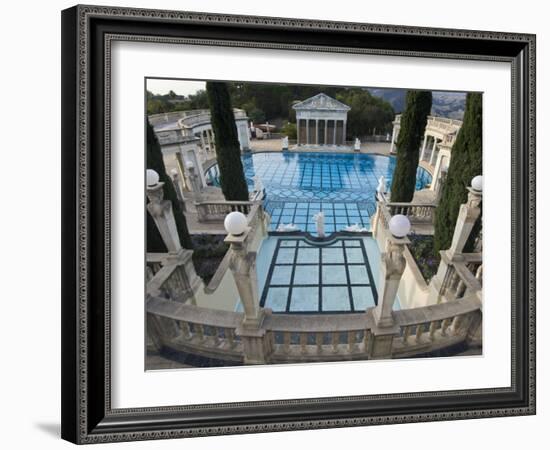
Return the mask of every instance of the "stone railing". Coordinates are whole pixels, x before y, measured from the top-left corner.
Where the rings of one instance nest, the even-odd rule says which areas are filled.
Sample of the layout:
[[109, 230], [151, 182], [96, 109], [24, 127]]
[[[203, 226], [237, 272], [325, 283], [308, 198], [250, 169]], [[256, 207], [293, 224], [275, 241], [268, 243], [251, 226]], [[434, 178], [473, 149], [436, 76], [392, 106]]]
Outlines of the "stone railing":
[[147, 253], [146, 257], [147, 273], [147, 277], [146, 292], [148, 296], [154, 296], [162, 298], [170, 299], [171, 301], [183, 303], [192, 298], [197, 289], [200, 284], [200, 279], [195, 272], [192, 260], [192, 251], [188, 250], [182, 249], [179, 254], [169, 254]]
[[408, 217], [411, 223], [420, 222], [425, 222], [432, 223], [435, 217], [435, 205], [431, 204], [399, 203], [401, 202], [388, 202], [386, 205], [390, 215], [402, 214]]
[[255, 204], [255, 202], [247, 201], [222, 201], [214, 202], [211, 201], [207, 202], [196, 202], [195, 205], [199, 222], [223, 222], [226, 215], [232, 212], [237, 211], [247, 215], [250, 213], [252, 208]]
[[[458, 302], [450, 302], [418, 308], [393, 312], [397, 330], [389, 354], [372, 354], [375, 342], [373, 308], [368, 309], [365, 313], [304, 315], [274, 314], [267, 310], [258, 333], [262, 338], [266, 363], [287, 363], [325, 361], [341, 361], [418, 356], [444, 350], [466, 342], [476, 333], [481, 323], [481, 303], [475, 295]], [[244, 317], [242, 313], [209, 309], [150, 296], [147, 301], [147, 319], [148, 331], [157, 348], [181, 352], [228, 362], [241, 363], [245, 360], [246, 341], [249, 337], [240, 333]]]
[[482, 273], [483, 269], [481, 253], [465, 253], [461, 254], [458, 260], [448, 260], [446, 254], [442, 252], [442, 257], [446, 270], [441, 286], [438, 288], [440, 296], [448, 301], [463, 298], [471, 294], [481, 291], [482, 287]]
[[459, 130], [458, 129], [462, 126], [463, 122], [459, 120], [441, 117], [432, 116], [428, 116], [427, 123], [426, 127], [431, 127], [436, 129], [450, 132]]
[[[193, 111], [187, 111], [187, 114], [179, 120], [180, 128], [192, 128], [195, 126], [202, 124], [206, 124], [211, 122], [211, 116], [209, 110], [197, 110]], [[234, 109], [234, 116], [236, 120], [248, 119], [245, 111], [238, 109]]]

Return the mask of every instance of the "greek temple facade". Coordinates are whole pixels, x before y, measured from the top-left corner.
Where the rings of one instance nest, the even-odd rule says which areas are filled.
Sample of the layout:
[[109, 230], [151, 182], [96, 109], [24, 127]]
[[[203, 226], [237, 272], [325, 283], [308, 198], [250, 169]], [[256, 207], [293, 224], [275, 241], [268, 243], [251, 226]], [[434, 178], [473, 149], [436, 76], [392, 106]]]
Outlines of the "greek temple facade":
[[339, 147], [346, 146], [346, 137], [347, 113], [351, 108], [343, 103], [323, 93], [320, 93], [312, 97], [301, 102], [297, 103], [292, 106], [296, 113], [297, 135], [297, 146], [310, 146]]

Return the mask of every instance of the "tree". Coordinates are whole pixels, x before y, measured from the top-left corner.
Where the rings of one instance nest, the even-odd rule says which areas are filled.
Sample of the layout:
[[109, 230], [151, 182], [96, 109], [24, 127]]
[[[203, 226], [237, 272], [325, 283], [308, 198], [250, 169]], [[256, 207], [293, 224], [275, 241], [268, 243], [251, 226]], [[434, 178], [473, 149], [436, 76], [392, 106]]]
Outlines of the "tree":
[[[147, 168], [154, 170], [158, 173], [160, 182], [164, 182], [164, 198], [172, 202], [172, 207], [181, 244], [184, 248], [191, 249], [192, 244], [185, 217], [183, 213], [171, 178], [167, 175], [162, 154], [161, 148], [153, 129], [149, 122], [147, 122], [147, 139], [146, 158]], [[149, 214], [147, 212], [147, 252], [166, 252], [167, 250], [161, 238], [157, 228]]]
[[283, 127], [281, 131], [285, 135], [290, 139], [295, 140], [297, 139], [297, 127], [295, 123], [287, 122]]
[[401, 117], [401, 126], [397, 143], [397, 162], [393, 176], [391, 190], [391, 202], [409, 202], [413, 199], [416, 183], [416, 175], [419, 158], [419, 150], [421, 139], [424, 133], [428, 115], [430, 113], [432, 101], [432, 93], [429, 91], [408, 91], [406, 97], [406, 103], [405, 110]]
[[211, 116], [211, 121], [216, 143], [216, 152], [220, 175], [220, 185], [226, 200], [233, 201], [237, 200], [244, 201], [248, 201], [249, 197], [248, 189], [241, 159], [240, 148], [232, 105], [228, 89], [226, 83], [220, 82], [207, 82], [206, 87]]
[[393, 109], [389, 103], [382, 99], [372, 96], [367, 89], [353, 88], [344, 90], [335, 97], [352, 108], [348, 113], [347, 124], [347, 135], [362, 138], [372, 133], [373, 128], [382, 131], [388, 131], [395, 115]]
[[[461, 204], [465, 203], [467, 199], [467, 189], [473, 177], [482, 173], [482, 95], [478, 93], [468, 93], [466, 97], [466, 103], [463, 123], [452, 149], [451, 158], [445, 183], [444, 183], [440, 202], [436, 209], [434, 243], [434, 248], [436, 252], [450, 248], [455, 226]], [[480, 219], [472, 232], [473, 237], [480, 228]]]

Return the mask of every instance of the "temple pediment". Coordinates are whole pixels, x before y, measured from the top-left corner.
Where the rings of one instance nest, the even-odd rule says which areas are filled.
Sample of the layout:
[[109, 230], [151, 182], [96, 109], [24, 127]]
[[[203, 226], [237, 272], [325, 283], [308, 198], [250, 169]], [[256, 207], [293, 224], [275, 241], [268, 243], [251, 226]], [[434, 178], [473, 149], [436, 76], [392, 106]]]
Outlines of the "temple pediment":
[[318, 94], [292, 106], [296, 110], [319, 110], [342, 111], [349, 111], [351, 108], [347, 105], [323, 93]]

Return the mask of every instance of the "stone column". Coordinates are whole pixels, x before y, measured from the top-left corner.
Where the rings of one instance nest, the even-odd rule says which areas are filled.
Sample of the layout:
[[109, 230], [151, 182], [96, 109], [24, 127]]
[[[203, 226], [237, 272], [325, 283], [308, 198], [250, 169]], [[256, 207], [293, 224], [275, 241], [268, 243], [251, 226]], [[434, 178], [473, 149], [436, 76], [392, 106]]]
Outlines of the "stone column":
[[319, 121], [318, 119], [315, 119], [315, 145], [318, 145], [319, 143], [319, 131], [318, 127]]
[[173, 172], [170, 174], [174, 188], [176, 192], [177, 197], [184, 211], [185, 211], [185, 201], [179, 180], [179, 175], [177, 170], [173, 169]]
[[147, 205], [147, 210], [151, 215], [158, 229], [162, 239], [166, 246], [169, 253], [177, 253], [182, 249], [172, 208], [172, 203], [168, 200], [164, 200], [164, 192], [163, 190], [164, 182], [160, 182], [155, 185], [147, 187], [147, 195], [149, 202]]
[[372, 315], [375, 325], [371, 331], [371, 339], [369, 340], [368, 349], [369, 358], [376, 359], [380, 359], [391, 358], [393, 341], [394, 337], [398, 335], [400, 331], [400, 327], [394, 322], [393, 313], [393, 306], [395, 302], [401, 278], [406, 266], [406, 261], [403, 255], [405, 245], [411, 242], [406, 238], [399, 238], [389, 235], [386, 242], [386, 251], [381, 255], [380, 280], [381, 292], [378, 299], [378, 305], [372, 310]]
[[301, 145], [300, 144], [300, 120], [297, 116], [296, 121], [297, 139], [297, 146]]
[[437, 150], [437, 138], [434, 137], [434, 141], [429, 163], [432, 167], [435, 161], [435, 157]]
[[188, 172], [188, 176], [192, 187], [193, 192], [197, 193], [195, 194], [200, 194], [201, 190], [201, 182], [200, 182], [198, 174], [196, 173], [196, 169], [193, 163], [189, 162], [186, 167]]
[[306, 119], [306, 144], [310, 145], [310, 134], [309, 119]]
[[427, 144], [427, 142], [428, 136], [426, 132], [424, 135], [424, 138], [422, 148], [420, 155], [419, 161], [423, 161]]
[[393, 127], [391, 140], [390, 153], [394, 153], [395, 141], [396, 133], [396, 129], [395, 124]]
[[211, 152], [213, 150], [211, 141], [210, 136], [208, 130], [204, 130], [206, 140], [208, 147], [208, 151]]
[[396, 238], [390, 234], [386, 242], [386, 251], [381, 255], [380, 280], [381, 292], [379, 296], [378, 303], [374, 311], [375, 322], [378, 327], [388, 327], [394, 325], [394, 322], [392, 313], [401, 278], [406, 266], [406, 261], [403, 255], [405, 247], [410, 241], [406, 238]]
[[212, 150], [215, 151], [216, 144], [215, 140], [215, 136], [212, 129], [211, 129], [209, 130], [208, 131], [209, 135], [209, 139], [211, 143]]
[[324, 124], [324, 145], [328, 145], [328, 119], [325, 119]]
[[202, 130], [199, 134], [201, 145], [202, 148], [205, 153], [206, 155], [207, 153], [206, 148], [206, 144], [204, 138], [204, 133]]
[[331, 122], [333, 122], [333, 145], [336, 145], [337, 125], [337, 120], [335, 119]]
[[346, 136], [347, 120], [343, 120], [343, 124], [342, 139], [342, 145], [346, 145]]
[[432, 180], [432, 182], [430, 186], [430, 190], [435, 191], [438, 187], [440, 183], [441, 172], [441, 168], [443, 156], [441, 149], [438, 155], [436, 163], [434, 169]]
[[262, 323], [265, 316], [265, 310], [259, 307], [259, 294], [256, 267], [256, 253], [247, 251], [247, 238], [250, 228], [241, 235], [237, 236], [229, 234], [224, 241], [229, 244], [231, 253], [229, 266], [235, 280], [244, 312], [244, 319], [241, 325], [236, 329], [236, 333], [241, 339], [245, 357], [243, 361], [247, 364], [262, 364], [266, 362], [269, 352], [265, 329], [262, 329]]

